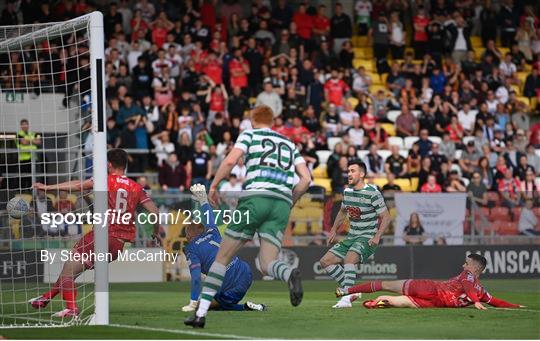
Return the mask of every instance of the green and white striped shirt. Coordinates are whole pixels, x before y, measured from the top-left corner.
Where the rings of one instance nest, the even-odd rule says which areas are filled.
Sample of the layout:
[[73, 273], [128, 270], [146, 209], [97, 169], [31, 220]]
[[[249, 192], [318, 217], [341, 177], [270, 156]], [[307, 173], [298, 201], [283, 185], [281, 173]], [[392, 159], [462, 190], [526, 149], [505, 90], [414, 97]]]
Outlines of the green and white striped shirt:
[[245, 192], [242, 196], [259, 195], [270, 196], [280, 198], [286, 200], [292, 205], [292, 191], [294, 184], [295, 166], [305, 161], [296, 148], [295, 144], [284, 136], [268, 128], [244, 130], [239, 136], [234, 147], [243, 151], [247, 170], [246, 180], [243, 185]]
[[351, 188], [346, 188], [343, 193], [343, 198], [342, 207], [346, 209], [350, 224], [348, 235], [347, 238], [358, 237], [372, 238], [376, 233], [378, 228], [378, 216], [387, 209], [382, 195], [376, 187], [366, 183], [362, 189], [358, 190]]

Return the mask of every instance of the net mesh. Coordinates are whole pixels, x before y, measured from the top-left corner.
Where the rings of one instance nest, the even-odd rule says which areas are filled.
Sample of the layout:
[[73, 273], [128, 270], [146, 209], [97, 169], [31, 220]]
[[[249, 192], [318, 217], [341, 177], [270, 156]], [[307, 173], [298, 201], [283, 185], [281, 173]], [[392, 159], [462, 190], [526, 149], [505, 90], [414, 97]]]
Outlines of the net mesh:
[[[81, 191], [37, 191], [32, 187], [35, 182], [50, 184], [90, 178], [92, 171], [92, 121], [90, 87], [90, 21], [88, 17], [81, 17], [68, 22], [47, 24], [0, 27], [0, 322], [1, 326], [41, 325], [46, 326], [70, 323], [83, 323], [91, 317], [94, 309], [92, 272], [77, 280], [79, 319], [51, 317], [53, 313], [63, 310], [66, 304], [62, 299], [63, 290], [43, 308], [35, 309], [28, 301], [54, 289], [62, 267], [59, 253], [53, 263], [41, 261], [45, 251], [70, 249], [81, 236], [93, 227], [86, 222], [70, 224], [41, 224], [41, 217], [46, 213], [88, 212], [93, 208], [92, 194]], [[31, 209], [21, 220], [10, 217], [6, 209], [7, 202], [17, 196], [26, 201]]]

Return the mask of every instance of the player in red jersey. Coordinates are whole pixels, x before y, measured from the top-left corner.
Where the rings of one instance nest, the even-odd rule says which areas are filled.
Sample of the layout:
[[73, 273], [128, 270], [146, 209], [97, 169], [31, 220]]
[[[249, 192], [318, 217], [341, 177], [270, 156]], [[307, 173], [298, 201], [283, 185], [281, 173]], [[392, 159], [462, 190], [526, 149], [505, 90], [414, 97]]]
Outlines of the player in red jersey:
[[[109, 214], [101, 219], [109, 221], [108, 239], [109, 255], [108, 261], [114, 261], [118, 256], [118, 252], [122, 251], [126, 242], [133, 242], [136, 235], [136, 229], [134, 224], [136, 208], [139, 204], [150, 213], [159, 214], [159, 210], [140, 185], [124, 175], [128, 160], [128, 154], [123, 149], [112, 149], [107, 152], [108, 166], [108, 207], [110, 211], [115, 212], [116, 216]], [[94, 232], [90, 231], [81, 238], [73, 247], [71, 251], [74, 255], [86, 256], [87, 261], [70, 260], [66, 261], [58, 278], [51, 290], [28, 301], [36, 309], [45, 308], [51, 300], [61, 292], [67, 308], [52, 315], [54, 317], [78, 317], [79, 311], [76, 303], [77, 289], [75, 283], [76, 278], [87, 269], [92, 269], [94, 265], [93, 258], [89, 257], [94, 251]], [[48, 191], [81, 191], [93, 189], [93, 179], [83, 181], [77, 180], [51, 185], [45, 185], [41, 183], [34, 184], [34, 189]], [[124, 224], [117, 216], [126, 214], [130, 215], [129, 223]], [[155, 224], [153, 238], [157, 238], [159, 225]]]
[[483, 256], [476, 254], [471, 254], [466, 258], [461, 274], [446, 281], [440, 281], [420, 279], [399, 280], [393, 281], [379, 281], [369, 282], [353, 286], [346, 290], [336, 289], [336, 297], [357, 293], [368, 293], [382, 291], [388, 291], [401, 294], [401, 296], [380, 296], [373, 300], [364, 301], [365, 308], [382, 308], [391, 307], [414, 308], [459, 308], [473, 305], [480, 310], [488, 309], [481, 303], [486, 303], [494, 307], [519, 308], [524, 306], [510, 303], [494, 297], [487, 292], [479, 281], [479, 277], [485, 268], [487, 261]]

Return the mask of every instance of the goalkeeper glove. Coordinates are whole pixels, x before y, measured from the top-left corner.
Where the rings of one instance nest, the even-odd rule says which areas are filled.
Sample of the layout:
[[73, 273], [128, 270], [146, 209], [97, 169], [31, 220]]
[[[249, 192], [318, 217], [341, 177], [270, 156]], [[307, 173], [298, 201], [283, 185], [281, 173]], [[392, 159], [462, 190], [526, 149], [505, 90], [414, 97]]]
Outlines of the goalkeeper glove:
[[192, 192], [194, 199], [198, 201], [199, 202], [201, 206], [208, 202], [208, 199], [205, 186], [201, 184], [195, 184], [190, 187], [190, 191]]
[[197, 303], [199, 303], [195, 300], [190, 300], [190, 304], [183, 307], [182, 306], [182, 311], [185, 312], [190, 312], [195, 311], [197, 307]]

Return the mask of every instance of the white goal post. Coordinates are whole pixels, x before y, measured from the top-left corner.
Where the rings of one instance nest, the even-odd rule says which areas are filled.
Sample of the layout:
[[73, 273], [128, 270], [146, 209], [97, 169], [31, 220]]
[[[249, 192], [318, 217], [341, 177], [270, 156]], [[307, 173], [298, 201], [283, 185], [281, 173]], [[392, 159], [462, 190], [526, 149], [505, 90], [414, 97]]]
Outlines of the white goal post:
[[[35, 245], [34, 254], [44, 247], [51, 248], [72, 243], [84, 233], [80, 232], [72, 237], [43, 235], [35, 232], [33, 236], [25, 236], [25, 224], [37, 229], [42, 226], [34, 220], [32, 224], [23, 219], [16, 223], [5, 212], [5, 203], [14, 196], [28, 197], [32, 203], [36, 198], [36, 191], [32, 190], [31, 184], [40, 181], [51, 183], [75, 179], [94, 178], [93, 199], [90, 205], [94, 213], [104, 213], [107, 209], [107, 160], [104, 40], [103, 17], [102, 12], [94, 12], [65, 22], [15, 26], [0, 27], [0, 81], [0, 195], [0, 265], [5, 273], [12, 273], [11, 278], [0, 277], [0, 328], [6, 327], [62, 325], [68, 322], [45, 317], [44, 312], [39, 314], [30, 309], [27, 303], [29, 296], [46, 288], [35, 269], [18, 276], [13, 267], [20, 254], [24, 256], [29, 245]], [[96, 261], [94, 267], [93, 302], [86, 302], [84, 306], [86, 323], [105, 325], [109, 323], [108, 265], [107, 261]], [[28, 120], [30, 127], [42, 141], [38, 147], [24, 149], [18, 132], [23, 120]], [[108, 250], [108, 226], [93, 225], [94, 237], [94, 252], [105, 254]], [[30, 266], [41, 271], [43, 265], [36, 258]], [[89, 76], [83, 76], [87, 71], [88, 65], [82, 65], [81, 59], [89, 60]], [[22, 166], [23, 153], [31, 166], [27, 168]], [[54, 156], [38, 162], [37, 154]], [[44, 63], [39, 56], [44, 53], [51, 56]], [[93, 296], [85, 292], [82, 296], [91, 300]], [[60, 53], [52, 55], [53, 46]], [[23, 260], [21, 264], [27, 266], [30, 261]], [[66, 51], [76, 52], [66, 57]], [[82, 193], [74, 199], [83, 199]], [[21, 252], [17, 245], [23, 245]]]

